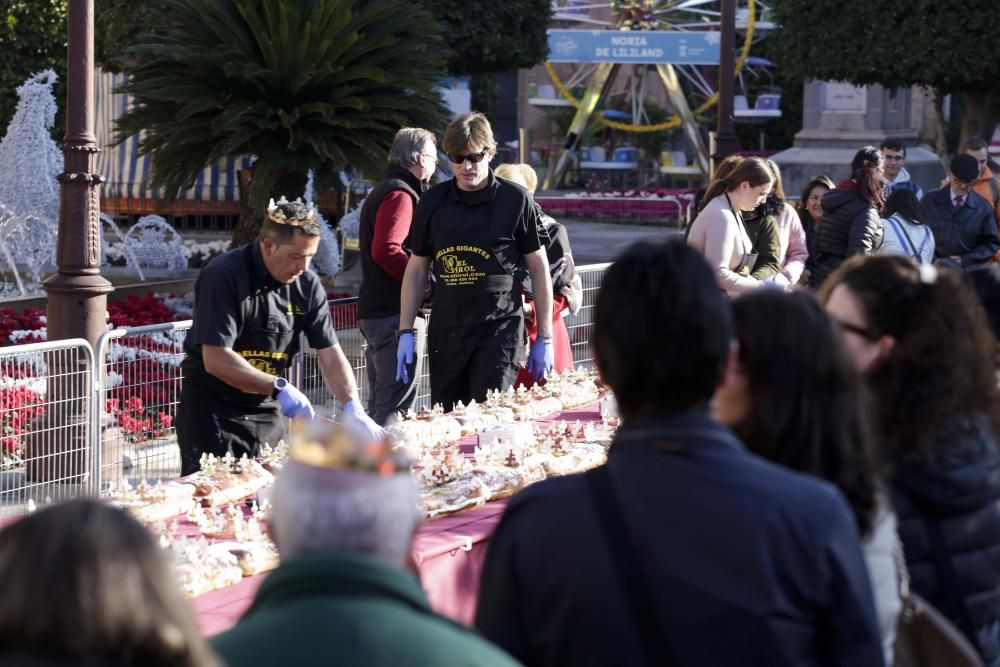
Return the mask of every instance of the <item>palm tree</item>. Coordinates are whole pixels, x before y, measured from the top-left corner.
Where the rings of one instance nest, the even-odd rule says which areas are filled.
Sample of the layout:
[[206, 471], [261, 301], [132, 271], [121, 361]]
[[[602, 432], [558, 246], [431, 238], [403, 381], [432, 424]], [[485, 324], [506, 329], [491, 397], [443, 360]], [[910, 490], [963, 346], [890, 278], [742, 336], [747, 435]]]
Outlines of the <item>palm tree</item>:
[[123, 91], [133, 96], [135, 106], [117, 121], [118, 141], [144, 130], [139, 153], [152, 155], [152, 183], [172, 196], [192, 185], [198, 172], [225, 156], [256, 155], [240, 221], [233, 233], [234, 246], [256, 236], [265, 202], [272, 196], [302, 194], [308, 170], [339, 169], [349, 165], [371, 174], [381, 172], [394, 133], [403, 125], [439, 129], [446, 113], [435, 87], [443, 76], [446, 51], [435, 23], [421, 5], [404, 0], [162, 0], [164, 21], [132, 46], [123, 62], [129, 79]]

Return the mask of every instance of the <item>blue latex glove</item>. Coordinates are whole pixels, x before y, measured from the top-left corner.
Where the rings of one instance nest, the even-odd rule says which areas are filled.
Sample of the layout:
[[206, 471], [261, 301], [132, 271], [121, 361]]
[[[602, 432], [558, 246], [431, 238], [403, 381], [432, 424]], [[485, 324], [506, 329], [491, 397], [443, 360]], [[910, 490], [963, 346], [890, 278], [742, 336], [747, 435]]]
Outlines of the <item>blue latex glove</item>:
[[342, 407], [344, 416], [343, 423], [349, 427], [354, 429], [365, 436], [369, 441], [374, 440], [380, 440], [384, 438], [384, 430], [368, 416], [362, 406], [352, 400], [345, 403]]
[[285, 416], [291, 418], [304, 417], [311, 420], [315, 417], [315, 411], [310, 401], [304, 394], [291, 384], [287, 384], [285, 388], [277, 394], [277, 398], [280, 408], [281, 413]]
[[397, 382], [409, 383], [410, 379], [406, 367], [414, 362], [415, 352], [415, 341], [412, 333], [407, 332], [402, 334], [399, 338], [397, 349], [397, 367], [396, 378]]
[[553, 371], [554, 363], [554, 354], [551, 340], [536, 340], [532, 345], [529, 355], [526, 369], [533, 377], [536, 382], [542, 379], [544, 375]]

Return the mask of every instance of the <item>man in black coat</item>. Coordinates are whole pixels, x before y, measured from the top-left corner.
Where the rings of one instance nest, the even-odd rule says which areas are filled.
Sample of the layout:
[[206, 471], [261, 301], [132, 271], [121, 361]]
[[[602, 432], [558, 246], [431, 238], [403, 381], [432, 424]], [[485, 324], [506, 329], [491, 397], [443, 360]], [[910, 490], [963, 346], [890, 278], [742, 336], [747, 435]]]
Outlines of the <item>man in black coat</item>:
[[528, 487], [512, 499], [492, 539], [484, 564], [476, 623], [484, 635], [527, 665], [769, 665], [883, 665], [883, 658], [872, 593], [853, 515], [839, 492], [826, 482], [782, 468], [747, 452], [735, 436], [708, 416], [708, 407], [727, 363], [736, 363], [728, 307], [704, 258], [681, 242], [635, 244], [607, 272], [595, 305], [593, 344], [600, 375], [614, 391], [623, 420], [605, 466], [584, 474], [551, 479]]
[[973, 181], [979, 176], [978, 164], [975, 158], [963, 152], [954, 156], [951, 161], [949, 183], [944, 187], [927, 193], [921, 203], [928, 223], [935, 237], [935, 255], [957, 268], [966, 269], [982, 264], [993, 258], [1000, 248], [996, 223], [990, 203], [972, 190]]

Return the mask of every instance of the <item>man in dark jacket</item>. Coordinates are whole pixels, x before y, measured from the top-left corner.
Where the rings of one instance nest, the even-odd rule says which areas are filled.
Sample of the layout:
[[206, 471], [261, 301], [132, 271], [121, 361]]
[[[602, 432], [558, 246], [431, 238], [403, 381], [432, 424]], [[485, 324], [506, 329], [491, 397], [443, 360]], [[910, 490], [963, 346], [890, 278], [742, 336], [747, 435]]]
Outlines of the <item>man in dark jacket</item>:
[[972, 190], [973, 183], [979, 175], [978, 163], [974, 157], [962, 152], [951, 159], [949, 184], [942, 188], [929, 192], [921, 202], [928, 223], [935, 237], [935, 255], [958, 268], [967, 269], [988, 261], [1000, 250], [1000, 242], [992, 207], [986, 200]]
[[213, 647], [230, 667], [294, 667], [310, 665], [476, 667], [513, 667], [513, 660], [465, 628], [433, 613], [417, 579], [404, 570], [417, 517], [418, 494], [408, 460], [388, 449], [352, 440], [352, 436], [336, 430], [292, 447], [290, 458], [276, 480], [272, 498], [272, 516], [269, 527], [281, 557], [281, 564], [261, 585], [250, 608], [234, 628], [212, 639]]
[[595, 307], [593, 343], [600, 375], [614, 389], [623, 423], [610, 450], [608, 464], [586, 474], [553, 479], [530, 486], [512, 499], [491, 541], [483, 571], [476, 624], [487, 637], [529, 665], [769, 665], [883, 665], [872, 593], [852, 514], [838, 490], [825, 482], [781, 468], [747, 452], [734, 436], [706, 414], [726, 363], [736, 363], [729, 312], [709, 267], [697, 252], [677, 242], [660, 245], [634, 244], [606, 273]]
[[410, 253], [407, 244], [414, 211], [426, 182], [433, 175], [437, 162], [434, 135], [426, 129], [404, 128], [397, 132], [389, 153], [389, 167], [385, 177], [369, 194], [362, 207], [359, 226], [360, 260], [362, 275], [358, 304], [359, 326], [367, 344], [365, 353], [370, 392], [368, 412], [376, 423], [384, 425], [393, 414], [408, 409], [415, 398], [425, 343], [426, 324], [424, 318], [417, 316], [413, 327], [416, 333], [414, 359], [405, 382], [396, 382], [396, 334], [399, 320], [401, 284]]

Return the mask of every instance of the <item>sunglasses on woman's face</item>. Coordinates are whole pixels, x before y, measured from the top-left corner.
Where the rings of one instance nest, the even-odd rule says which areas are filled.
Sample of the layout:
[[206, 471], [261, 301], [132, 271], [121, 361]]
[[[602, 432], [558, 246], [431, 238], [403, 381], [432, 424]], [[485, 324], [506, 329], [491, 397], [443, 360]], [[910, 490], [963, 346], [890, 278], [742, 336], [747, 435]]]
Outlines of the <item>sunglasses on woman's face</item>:
[[487, 148], [478, 153], [463, 155], [449, 155], [450, 162], [456, 165], [461, 165], [467, 160], [473, 164], [477, 164], [485, 158], [489, 152], [489, 148]]

